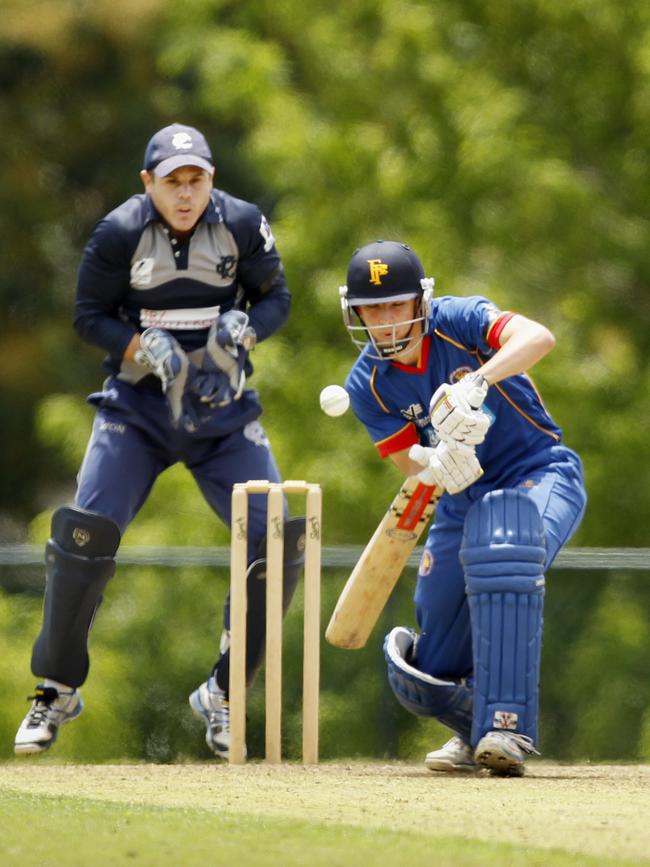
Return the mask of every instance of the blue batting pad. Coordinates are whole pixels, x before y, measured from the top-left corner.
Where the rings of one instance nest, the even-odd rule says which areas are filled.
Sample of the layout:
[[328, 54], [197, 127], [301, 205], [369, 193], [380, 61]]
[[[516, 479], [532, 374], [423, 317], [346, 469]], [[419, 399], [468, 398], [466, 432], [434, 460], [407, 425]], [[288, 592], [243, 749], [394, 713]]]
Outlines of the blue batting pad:
[[405, 709], [416, 715], [436, 718], [462, 737], [465, 741], [469, 741], [472, 724], [472, 689], [462, 683], [436, 678], [418, 670], [411, 662], [417, 639], [416, 633], [404, 627], [395, 627], [386, 637], [384, 643], [384, 655], [387, 663], [389, 683], [396, 697]]
[[540, 661], [543, 622], [544, 568], [546, 549], [543, 523], [535, 503], [523, 491], [510, 489], [491, 492], [475, 503], [467, 513], [460, 555], [464, 569], [471, 618], [474, 671], [474, 713], [471, 742], [475, 746], [484, 734], [495, 729], [511, 730], [526, 735], [536, 742], [537, 730]]

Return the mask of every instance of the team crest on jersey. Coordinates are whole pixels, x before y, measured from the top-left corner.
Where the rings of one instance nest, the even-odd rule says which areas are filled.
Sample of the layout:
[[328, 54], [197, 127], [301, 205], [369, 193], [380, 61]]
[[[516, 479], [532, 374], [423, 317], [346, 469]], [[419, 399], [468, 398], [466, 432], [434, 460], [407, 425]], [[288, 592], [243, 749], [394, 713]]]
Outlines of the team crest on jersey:
[[259, 230], [261, 235], [264, 240], [264, 252], [270, 252], [275, 242], [275, 240], [269, 223], [264, 215], [262, 215]]
[[451, 383], [454, 383], [459, 381], [467, 374], [472, 372], [474, 370], [469, 366], [461, 366], [450, 373], [448, 381]]
[[233, 255], [225, 255], [220, 257], [220, 259], [216, 266], [217, 273], [223, 278], [234, 278], [236, 272], [237, 258]]

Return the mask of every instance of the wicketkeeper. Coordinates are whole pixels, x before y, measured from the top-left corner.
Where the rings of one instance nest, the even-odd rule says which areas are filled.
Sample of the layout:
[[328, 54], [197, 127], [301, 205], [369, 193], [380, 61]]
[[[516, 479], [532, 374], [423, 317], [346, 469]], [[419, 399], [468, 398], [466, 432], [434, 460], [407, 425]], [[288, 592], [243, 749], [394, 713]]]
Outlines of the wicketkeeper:
[[[32, 673], [40, 679], [31, 708], [16, 734], [15, 751], [19, 756], [42, 752], [54, 744], [60, 725], [78, 717], [83, 706], [79, 691], [89, 672], [88, 634], [105, 587], [115, 569], [115, 555], [124, 532], [144, 503], [158, 475], [178, 460], [188, 466], [210, 507], [228, 525], [232, 484], [252, 479], [281, 480], [268, 440], [258, 419], [262, 411], [256, 392], [245, 386], [252, 371], [249, 355], [255, 344], [271, 336], [287, 319], [291, 300], [270, 225], [257, 206], [213, 188], [214, 164], [205, 136], [190, 126], [174, 124], [158, 131], [147, 145], [141, 177], [145, 193], [133, 196], [98, 222], [85, 249], [79, 270], [74, 322], [81, 338], [109, 352], [103, 366], [109, 374], [101, 391], [88, 397], [97, 413], [80, 474], [74, 504], [56, 509], [46, 550], [46, 582], [42, 628], [33, 647]], [[249, 587], [247, 637], [247, 674], [249, 683], [263, 656], [265, 620], [265, 565], [266, 499], [260, 495], [250, 497], [248, 537]], [[190, 696], [191, 709], [206, 725], [206, 743], [217, 756], [229, 756], [228, 661], [228, 605], [226, 601], [220, 655], [209, 677]], [[302, 558], [299, 541], [304, 528], [304, 519], [288, 519], [285, 542], [285, 606], [294, 591]]]
[[384, 649], [390, 685], [401, 704], [413, 714], [438, 718], [455, 733], [443, 747], [428, 754], [424, 763], [433, 771], [470, 771], [483, 767], [495, 774], [521, 776], [526, 755], [537, 753], [538, 696], [545, 574], [558, 552], [580, 523], [586, 502], [581, 463], [577, 455], [563, 444], [561, 432], [546, 410], [526, 371], [553, 348], [555, 340], [546, 327], [521, 315], [502, 311], [484, 297], [433, 297], [433, 284], [412, 249], [398, 242], [377, 241], [354, 252], [340, 296], [345, 324], [361, 353], [346, 382], [354, 412], [366, 428], [381, 457], [389, 457], [404, 474], [445, 489], [424, 546], [414, 598], [418, 631], [396, 626], [385, 639]]

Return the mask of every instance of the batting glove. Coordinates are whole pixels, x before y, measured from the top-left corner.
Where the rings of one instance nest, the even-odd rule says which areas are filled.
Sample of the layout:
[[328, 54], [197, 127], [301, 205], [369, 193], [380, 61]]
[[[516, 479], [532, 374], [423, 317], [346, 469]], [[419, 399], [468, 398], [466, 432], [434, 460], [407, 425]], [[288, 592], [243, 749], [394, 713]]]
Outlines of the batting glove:
[[488, 388], [486, 380], [478, 372], [471, 372], [453, 385], [445, 383], [437, 389], [430, 401], [430, 415], [432, 425], [442, 440], [459, 442], [471, 446], [480, 444], [484, 440], [490, 425], [489, 417], [479, 409], [485, 398]]
[[444, 488], [449, 494], [455, 494], [465, 489], [483, 475], [483, 470], [476, 456], [474, 447], [466, 445], [462, 443], [442, 441], [434, 448], [424, 447], [420, 445], [413, 445], [409, 451], [409, 458], [425, 468], [416, 477], [426, 485]]

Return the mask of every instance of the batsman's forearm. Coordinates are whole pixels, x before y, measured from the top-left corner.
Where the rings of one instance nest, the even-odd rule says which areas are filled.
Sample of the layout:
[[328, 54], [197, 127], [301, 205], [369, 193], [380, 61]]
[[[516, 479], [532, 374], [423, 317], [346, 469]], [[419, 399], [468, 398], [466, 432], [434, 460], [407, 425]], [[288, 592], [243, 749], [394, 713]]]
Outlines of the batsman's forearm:
[[518, 329], [512, 333], [493, 357], [477, 370], [485, 378], [489, 385], [496, 383], [511, 376], [527, 371], [550, 351], [555, 346], [555, 339], [550, 331], [537, 323], [530, 323]]
[[416, 477], [424, 468], [426, 464], [416, 462], [409, 456], [410, 448], [389, 455], [392, 461], [406, 478]]

